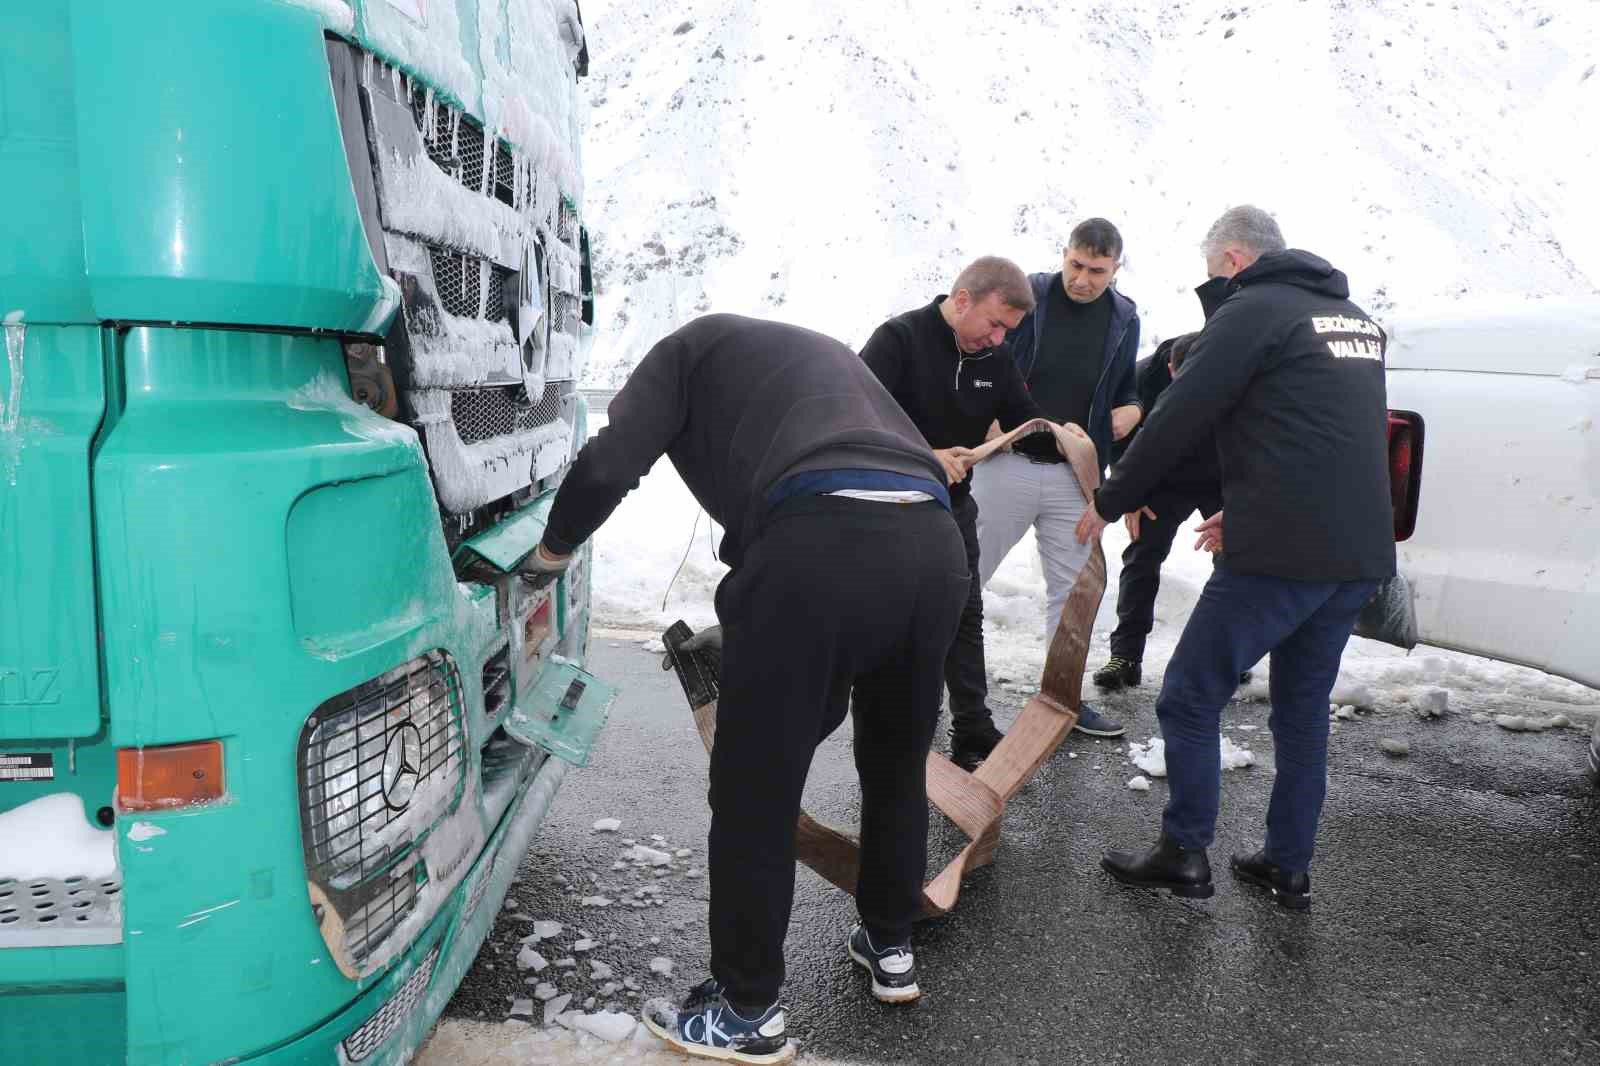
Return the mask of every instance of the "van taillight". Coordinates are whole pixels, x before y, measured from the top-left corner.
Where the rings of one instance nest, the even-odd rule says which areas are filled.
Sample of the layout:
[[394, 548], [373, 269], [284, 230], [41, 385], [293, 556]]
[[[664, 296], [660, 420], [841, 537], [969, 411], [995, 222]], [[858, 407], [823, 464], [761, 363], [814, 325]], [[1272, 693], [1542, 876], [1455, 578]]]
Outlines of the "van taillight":
[[1418, 512], [1423, 456], [1424, 426], [1421, 416], [1414, 412], [1390, 410], [1387, 421], [1389, 473], [1394, 535], [1396, 542], [1407, 540], [1414, 532]]

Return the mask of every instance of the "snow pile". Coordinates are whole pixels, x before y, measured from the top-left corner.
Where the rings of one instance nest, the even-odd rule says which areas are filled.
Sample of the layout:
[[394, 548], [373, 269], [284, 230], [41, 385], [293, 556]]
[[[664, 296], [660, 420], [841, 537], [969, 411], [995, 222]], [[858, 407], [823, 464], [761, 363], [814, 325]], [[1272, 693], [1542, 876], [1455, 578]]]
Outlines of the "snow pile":
[[1227, 737], [1223, 736], [1221, 740], [1221, 765], [1224, 770], [1239, 769], [1255, 765], [1257, 761], [1255, 755], [1251, 750], [1237, 746]]
[[1149, 792], [1152, 786], [1150, 779], [1142, 775], [1138, 775], [1126, 782], [1126, 787], [1131, 790], [1143, 792]]
[[0, 878], [27, 879], [105, 878], [117, 874], [118, 866], [115, 850], [115, 832], [89, 824], [81, 797], [74, 793], [63, 792], [44, 796], [0, 814]]
[[[1032, 271], [1059, 268], [1060, 246], [1074, 221], [1103, 214], [1121, 226], [1129, 248], [1120, 284], [1142, 307], [1147, 345], [1200, 324], [1191, 288], [1204, 278], [1196, 244], [1221, 208], [1244, 199], [1277, 212], [1290, 243], [1319, 252], [1349, 274], [1357, 301], [1377, 315], [1450, 301], [1591, 293], [1600, 277], [1600, 215], [1591, 210], [1585, 177], [1600, 170], [1600, 141], [1571, 132], [1600, 125], [1600, 23], [1585, 4], [1508, 5], [1490, 0], [1425, 5], [1403, 0], [1324, 5], [1289, 1], [1019, 5], [999, 0], [901, 5], [822, 0], [806, 4], [584, 2], [592, 61], [585, 152], [599, 300], [594, 384], [615, 384], [660, 335], [707, 309], [789, 319], [859, 346], [878, 323], [943, 291], [961, 264], [985, 252], [1010, 256]], [[1272, 129], [1272, 137], [1214, 137], [1221, 100], [1238, 129]], [[1520, 264], [1513, 274], [1492, 267], [1513, 248]], [[1095, 145], [1094, 166], [1081, 165], [1084, 144]]]
[[620, 819], [612, 818], [603, 818], [594, 822], [593, 826], [593, 830], [598, 833], [614, 833], [620, 830], [621, 824]]
[[288, 400], [288, 406], [296, 410], [338, 413], [344, 430], [354, 436], [368, 441], [404, 444], [420, 452], [420, 444], [416, 431], [403, 423], [386, 418], [352, 398], [344, 382], [327, 369], [323, 369], [310, 381], [295, 391]]

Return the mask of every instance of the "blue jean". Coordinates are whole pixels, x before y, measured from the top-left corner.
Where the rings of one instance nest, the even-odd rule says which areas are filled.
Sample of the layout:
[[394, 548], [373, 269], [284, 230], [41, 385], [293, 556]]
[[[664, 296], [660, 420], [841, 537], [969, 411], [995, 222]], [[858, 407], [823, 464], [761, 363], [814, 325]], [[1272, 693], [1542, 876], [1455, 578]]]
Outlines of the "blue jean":
[[1326, 787], [1329, 699], [1343, 652], [1360, 609], [1378, 587], [1376, 580], [1322, 583], [1238, 573], [1220, 562], [1198, 600], [1168, 666], [1156, 710], [1165, 742], [1170, 794], [1163, 818], [1164, 833], [1184, 848], [1205, 849], [1213, 842], [1220, 797], [1220, 714], [1237, 687], [1239, 675], [1270, 652], [1271, 731], [1277, 767], [1267, 819], [1266, 858], [1289, 872], [1308, 870]]

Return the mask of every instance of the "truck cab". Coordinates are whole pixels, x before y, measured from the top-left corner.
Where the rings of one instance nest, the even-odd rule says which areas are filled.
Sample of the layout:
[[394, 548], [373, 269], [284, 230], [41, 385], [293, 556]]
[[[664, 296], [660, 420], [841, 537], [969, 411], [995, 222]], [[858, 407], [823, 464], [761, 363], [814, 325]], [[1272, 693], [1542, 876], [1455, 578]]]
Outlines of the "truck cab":
[[0, 168], [9, 207], [0, 232], [0, 754], [0, 1041], [8, 1064], [397, 1063], [407, 1059], [470, 965], [568, 767], [583, 764], [610, 701], [606, 685], [583, 670], [589, 627], [587, 554], [551, 585], [525, 581], [517, 566], [537, 543], [554, 492], [586, 434], [577, 386], [591, 320], [578, 131], [577, 79], [588, 64], [579, 12], [570, 0], [180, 0], [156, 5], [74, 0], [0, 11]]

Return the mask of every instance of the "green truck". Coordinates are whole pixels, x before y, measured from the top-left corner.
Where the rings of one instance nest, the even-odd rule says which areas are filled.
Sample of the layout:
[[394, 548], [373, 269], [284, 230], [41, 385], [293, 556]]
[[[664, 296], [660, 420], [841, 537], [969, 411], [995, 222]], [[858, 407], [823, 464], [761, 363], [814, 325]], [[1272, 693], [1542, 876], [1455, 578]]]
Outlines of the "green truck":
[[589, 560], [542, 587], [518, 573], [586, 429], [578, 379], [593, 317], [580, 184], [577, 81], [588, 63], [580, 14], [573, 0], [34, 0], [0, 7], [0, 308], [6, 351], [0, 362], [0, 1061], [6, 1064], [403, 1063], [436, 1019], [476, 954], [569, 765], [583, 765], [610, 700], [605, 685], [583, 671], [589, 628]]

